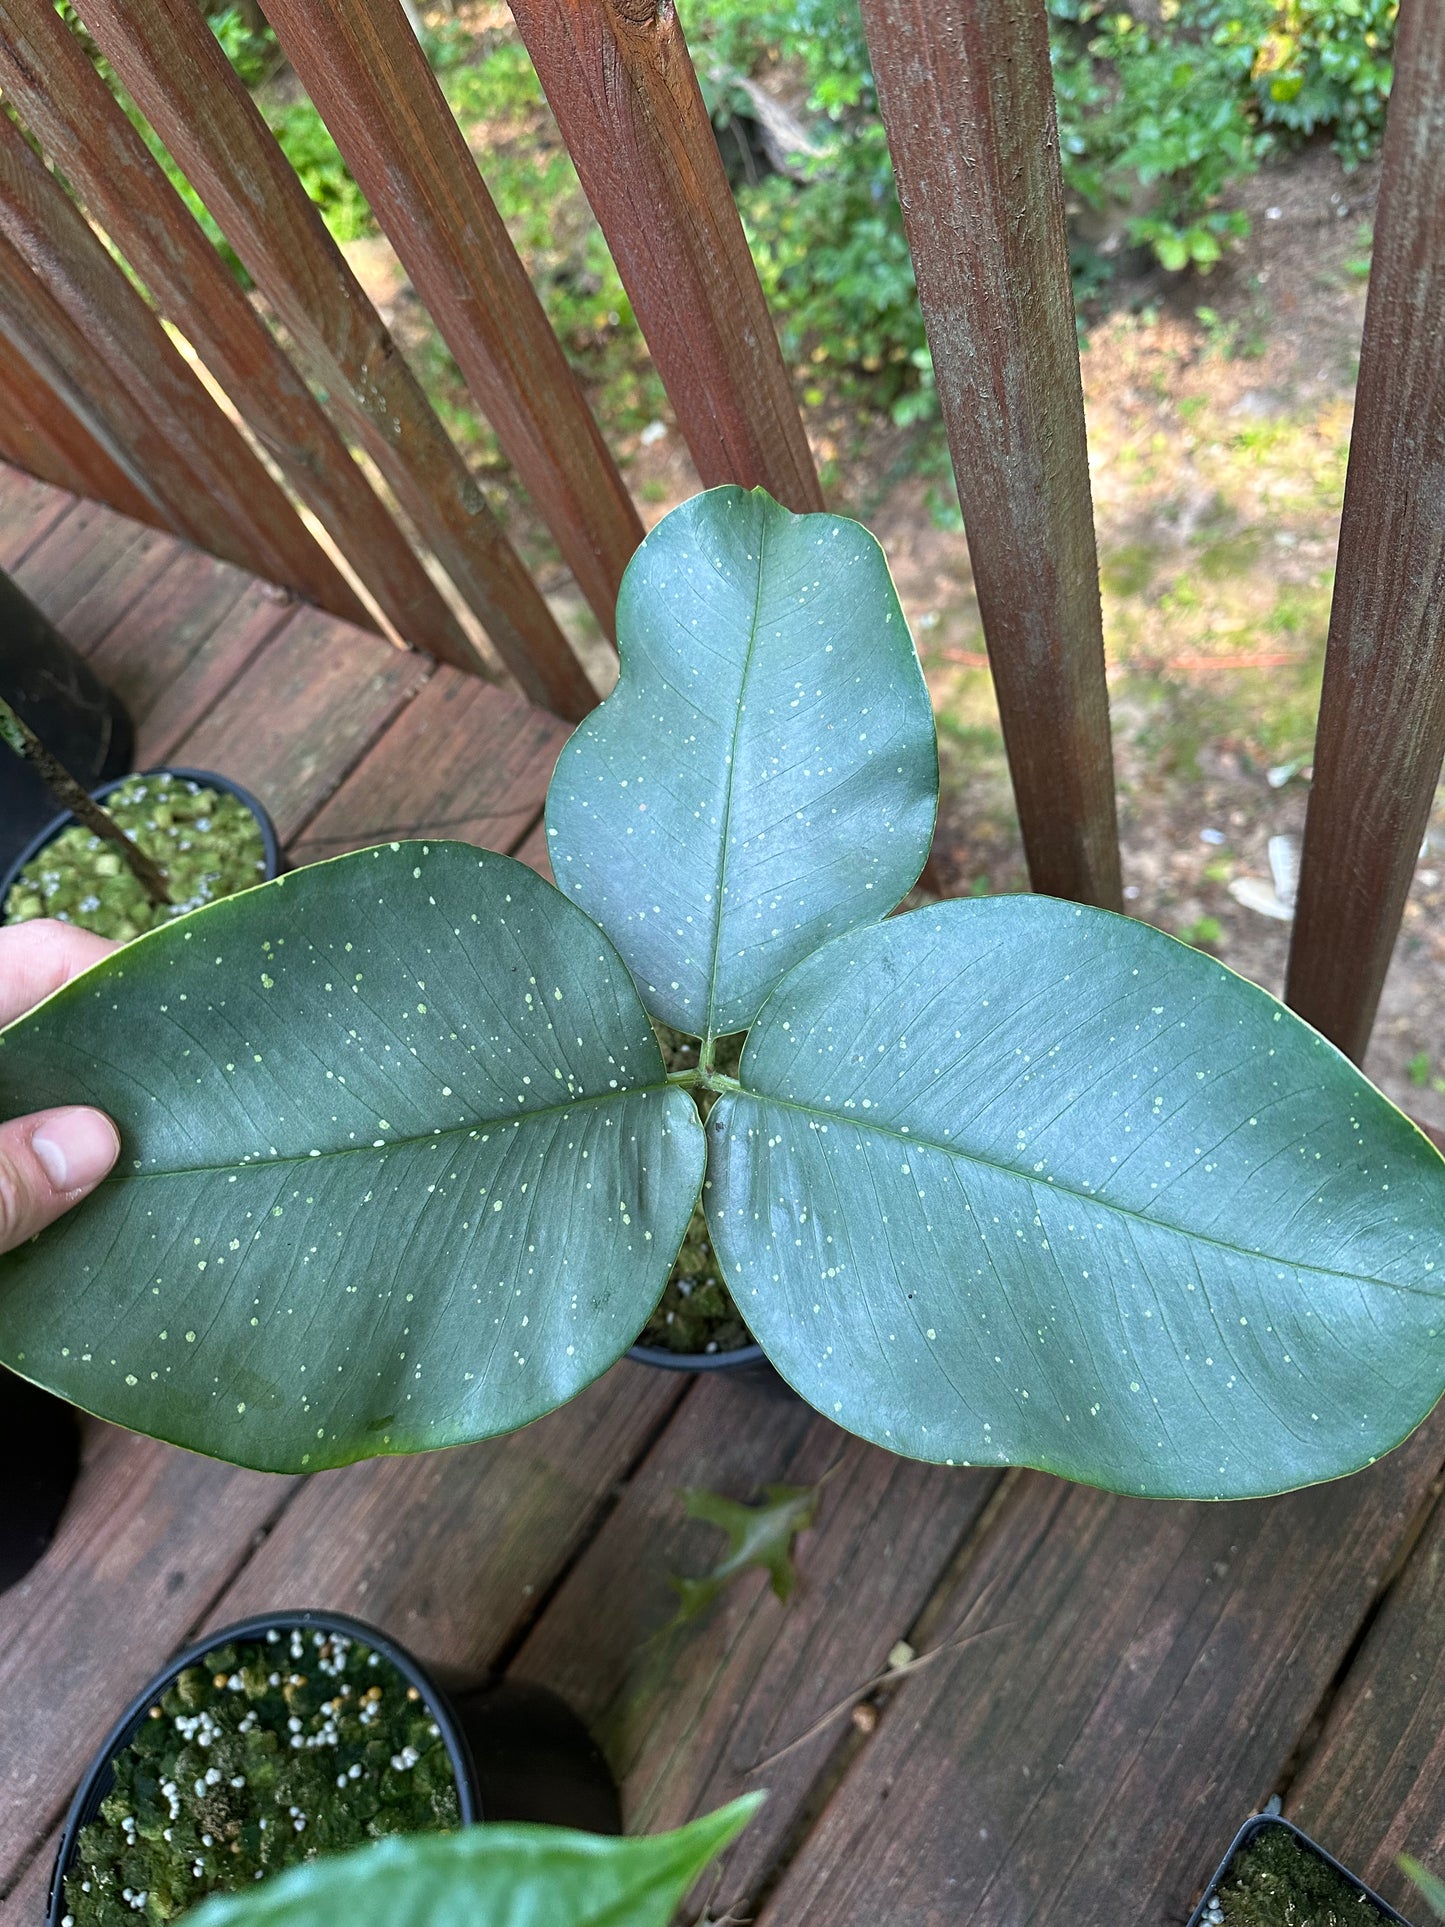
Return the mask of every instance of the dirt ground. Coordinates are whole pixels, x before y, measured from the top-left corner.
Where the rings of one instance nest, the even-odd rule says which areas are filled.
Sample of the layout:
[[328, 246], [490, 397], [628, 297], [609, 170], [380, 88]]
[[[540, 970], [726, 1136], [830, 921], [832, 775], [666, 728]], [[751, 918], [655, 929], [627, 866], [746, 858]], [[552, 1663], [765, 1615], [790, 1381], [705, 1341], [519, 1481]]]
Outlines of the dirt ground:
[[[1132, 912], [1203, 947], [1277, 993], [1282, 985], [1290, 927], [1235, 899], [1230, 882], [1271, 879], [1269, 839], [1301, 834], [1350, 430], [1378, 168], [1347, 174], [1326, 144], [1266, 168], [1239, 195], [1254, 219], [1250, 239], [1209, 277], [1148, 271], [1118, 279], [1089, 323], [1083, 360], [1127, 896]], [[938, 712], [945, 784], [932, 872], [949, 893], [1018, 890], [1027, 884], [963, 533], [939, 463], [938, 443], [836, 404], [808, 417], [815, 452], [834, 477], [831, 505], [865, 519], [885, 546], [921, 651]], [[1419, 863], [1366, 1069], [1395, 1101], [1429, 1123], [1445, 1127], [1445, 790]], [[649, 524], [699, 485], [675, 427], [661, 403], [656, 421], [614, 443]], [[405, 340], [417, 312], [384, 242], [360, 242], [349, 251]], [[575, 628], [581, 612], [563, 574], [543, 564], [544, 584]]]

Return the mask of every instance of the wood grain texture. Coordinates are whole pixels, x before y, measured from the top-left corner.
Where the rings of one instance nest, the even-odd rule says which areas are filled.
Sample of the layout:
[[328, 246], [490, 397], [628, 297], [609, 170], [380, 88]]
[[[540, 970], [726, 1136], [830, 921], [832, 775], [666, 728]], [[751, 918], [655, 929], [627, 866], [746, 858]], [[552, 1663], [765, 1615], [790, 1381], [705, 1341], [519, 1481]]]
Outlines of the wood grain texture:
[[[192, 342], [302, 501], [312, 509], [405, 641], [474, 671], [480, 660], [460, 624], [354, 460], [342, 439], [179, 197], [80, 45], [48, 0], [0, 0], [0, 78], [49, 156], [60, 166], [95, 218], [145, 282], [162, 310]], [[328, 604], [333, 613], [370, 625], [353, 594], [341, 605]]]
[[294, 1481], [237, 1470], [89, 1421], [83, 1471], [54, 1543], [27, 1579], [0, 1597], [0, 1895], [26, 1863], [35, 1841], [53, 1826], [104, 1730], [191, 1628], [283, 1504]]
[[76, 506], [76, 498], [67, 491], [38, 480], [31, 474], [0, 461], [0, 566], [13, 571], [24, 559]]
[[554, 881], [547, 851], [547, 836], [544, 822], [539, 822], [512, 852], [518, 860], [525, 863], [550, 881]]
[[[119, 511], [145, 521], [156, 521], [156, 510], [109, 453], [10, 341], [0, 359], [0, 457], [52, 486], [100, 500]], [[0, 510], [0, 526], [6, 520]]]
[[49, 1880], [60, 1844], [61, 1826], [57, 1826], [29, 1849], [31, 1857], [8, 1891], [0, 1890], [0, 1927], [38, 1927], [45, 1920]]
[[440, 670], [404, 710], [354, 774], [310, 823], [291, 851], [293, 862], [310, 862], [383, 841], [417, 837], [449, 838], [508, 853], [538, 820], [555, 760], [569, 731], [548, 712], [527, 705], [510, 693], [482, 686], [447, 670]]
[[611, 635], [620, 576], [643, 533], [636, 510], [399, 0], [340, 0], [322, 9], [301, 0], [275, 0], [267, 16], [360, 185], [599, 621]]
[[1037, 891], [1120, 910], [1122, 902], [1096, 549], [1045, 10], [1041, 0], [863, 0], [863, 14], [948, 435], [1032, 884]]
[[1286, 989], [1287, 1002], [1358, 1062], [1363, 1059], [1445, 753], [1445, 358], [1441, 351], [1441, 317], [1445, 312], [1445, 9], [1426, 0], [1408, 0], [1401, 8], [1324, 680]]
[[823, 507], [813, 458], [672, 0], [514, 0], [511, 8], [615, 261], [704, 486], [730, 482], [763, 487], [798, 513]]
[[[746, 1790], [767, 1787], [768, 1803], [727, 1857], [709, 1911], [723, 1917], [742, 1907], [795, 1828], [820, 1772], [850, 1728], [847, 1698], [884, 1669], [893, 1644], [908, 1634], [953, 1552], [998, 1483], [998, 1474], [919, 1466], [847, 1437], [766, 1372], [759, 1381], [703, 1376], [517, 1657], [513, 1671], [559, 1690], [590, 1723], [620, 1783], [628, 1831], [649, 1832], [677, 1825]], [[747, 1502], [768, 1482], [810, 1485], [824, 1479], [816, 1523], [797, 1543], [798, 1588], [787, 1603], [777, 1600], [760, 1570], [736, 1580], [704, 1616], [680, 1626], [671, 1575], [701, 1576], [727, 1548], [719, 1530], [686, 1519], [679, 1490], [697, 1486]], [[801, 1745], [792, 1745], [842, 1703], [837, 1715]]]
[[1285, 1812], [1410, 1918], [1421, 1919], [1428, 1913], [1395, 1861], [1405, 1852], [1437, 1872], [1445, 1863], [1445, 1510], [1437, 1504], [1424, 1536], [1389, 1595], [1345, 1679], [1324, 1726], [1286, 1798]]
[[34, 546], [12, 573], [25, 591], [81, 654], [89, 654], [125, 612], [155, 581], [182, 547], [173, 537], [118, 515], [100, 502], [81, 501]]
[[424, 657], [391, 647], [373, 634], [349, 627], [319, 611], [299, 610], [193, 729], [176, 744], [176, 762], [220, 771], [250, 788], [268, 808], [282, 842], [287, 844], [359, 762], [426, 677], [430, 666]]
[[372, 1620], [428, 1658], [477, 1671], [488, 1669], [529, 1620], [639, 1453], [685, 1391], [686, 1380], [624, 1364], [563, 1408], [511, 1437], [437, 1453], [381, 1460], [315, 1476], [241, 1575], [212, 1607], [209, 1624], [278, 1606], [320, 1603]]
[[1265, 1799], [1351, 1643], [1405, 1529], [1437, 1474], [1445, 1439], [1440, 1413], [1395, 1454], [1357, 1477], [1269, 1501], [1211, 1506], [1127, 1500], [1032, 1474], [1019, 1474], [942, 1619], [941, 1637], [963, 1622], [1001, 1629], [904, 1684], [759, 1918], [762, 1927], [937, 1927], [957, 1919], [976, 1927], [1117, 1927], [1120, 1919], [1182, 1922], [1240, 1820]]
[[19, 338], [29, 361], [63, 373], [65, 397], [84, 395], [90, 416], [102, 418], [132, 457], [125, 465], [177, 531], [226, 558], [321, 602], [365, 615], [351, 588], [302, 523], [290, 502], [175, 349], [160, 323], [8, 116], [0, 117], [0, 325]]
[[92, 656], [92, 666], [126, 705], [136, 728], [135, 766], [145, 769], [175, 758], [180, 745], [295, 613], [294, 604], [270, 587], [199, 551], [179, 549], [159, 577], [110, 628]]
[[343, 412], [422, 537], [433, 551], [527, 695], [575, 719], [596, 701], [550, 611], [406, 363], [192, 0], [85, 0], [84, 22], [225, 233], [279, 317], [314, 385]]

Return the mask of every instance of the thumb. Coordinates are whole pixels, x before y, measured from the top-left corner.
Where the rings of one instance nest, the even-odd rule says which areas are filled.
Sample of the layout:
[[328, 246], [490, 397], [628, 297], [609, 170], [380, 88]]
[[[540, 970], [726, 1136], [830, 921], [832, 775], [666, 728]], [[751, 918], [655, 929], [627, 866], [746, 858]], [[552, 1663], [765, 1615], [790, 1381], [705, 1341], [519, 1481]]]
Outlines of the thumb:
[[0, 1253], [7, 1252], [35, 1235], [97, 1185], [113, 1166], [121, 1146], [115, 1125], [102, 1112], [84, 1107], [63, 1107], [14, 1120], [0, 1127]]

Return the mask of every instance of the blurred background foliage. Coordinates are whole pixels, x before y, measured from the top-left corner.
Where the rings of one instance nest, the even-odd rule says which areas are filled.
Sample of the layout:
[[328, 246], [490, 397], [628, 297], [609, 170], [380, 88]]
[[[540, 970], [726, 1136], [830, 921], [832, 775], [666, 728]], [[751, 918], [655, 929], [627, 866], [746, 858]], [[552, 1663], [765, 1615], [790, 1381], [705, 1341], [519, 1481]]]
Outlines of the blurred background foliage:
[[[1384, 124], [1397, 0], [1048, 0], [1076, 292], [1085, 314], [1104, 305], [1117, 270], [1151, 254], [1166, 270], [1208, 270], [1249, 226], [1230, 191], [1274, 155], [1324, 130], [1348, 169], [1375, 151]], [[766, 292], [791, 361], [858, 390], [902, 425], [933, 414], [931, 370], [857, 0], [681, 0], [683, 20]], [[429, 16], [422, 29], [431, 59], [563, 340], [606, 382], [610, 346], [634, 347], [636, 324], [523, 49], [504, 18], [480, 25], [463, 10]], [[375, 232], [370, 212], [310, 101], [287, 81], [285, 62], [258, 8], [230, 5], [212, 15], [214, 28], [339, 241]]]

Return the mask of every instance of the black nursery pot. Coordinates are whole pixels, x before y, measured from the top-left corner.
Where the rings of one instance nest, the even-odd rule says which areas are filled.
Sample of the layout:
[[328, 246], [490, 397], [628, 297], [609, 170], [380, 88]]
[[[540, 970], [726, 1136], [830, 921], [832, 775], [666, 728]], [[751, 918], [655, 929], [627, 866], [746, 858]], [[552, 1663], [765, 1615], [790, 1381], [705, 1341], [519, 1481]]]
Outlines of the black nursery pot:
[[[262, 838], [266, 880], [276, 878], [284, 866], [275, 826], [264, 806], [252, 793], [230, 779], [211, 771], [178, 766], [167, 765], [133, 774], [145, 776], [168, 775], [197, 782], [211, 789], [226, 792], [240, 801], [256, 820]], [[34, 835], [0, 878], [0, 914], [12, 888], [27, 865], [76, 821], [72, 814], [66, 813], [52, 819]], [[96, 801], [102, 802], [131, 778], [128, 774], [103, 784], [91, 791]]]
[[[133, 748], [133, 729], [125, 708], [41, 611], [4, 572], [0, 570], [0, 692], [65, 767], [87, 786], [120, 775], [129, 768]], [[9, 865], [17, 851], [44, 826], [53, 813], [53, 798], [34, 770], [7, 744], [0, 742], [0, 866]]]
[[1267, 1829], [1281, 1829], [1293, 1837], [1302, 1848], [1329, 1867], [1364, 1900], [1376, 1910], [1380, 1921], [1410, 1927], [1410, 1923], [1399, 1912], [1293, 1823], [1276, 1814], [1265, 1813], [1253, 1816], [1242, 1825], [1209, 1883], [1201, 1900], [1188, 1921], [1187, 1927], [1206, 1927], [1210, 1917], [1210, 1903], [1226, 1878], [1237, 1855]]
[[527, 1821], [614, 1835], [622, 1832], [618, 1796], [606, 1763], [580, 1720], [560, 1698], [542, 1688], [517, 1682], [475, 1678], [443, 1668], [425, 1668], [409, 1651], [372, 1626], [342, 1614], [305, 1610], [257, 1615], [224, 1627], [186, 1648], [146, 1685], [107, 1735], [69, 1808], [50, 1884], [46, 1927], [58, 1927], [65, 1913], [64, 1881], [81, 1830], [95, 1818], [113, 1783], [113, 1762], [178, 1674], [224, 1644], [295, 1629], [345, 1634], [382, 1655], [420, 1694], [440, 1730], [454, 1771], [462, 1822]]
[[754, 1343], [728, 1351], [701, 1354], [681, 1353], [668, 1348], [637, 1343], [628, 1349], [627, 1357], [639, 1363], [664, 1369], [691, 1372], [745, 1372], [750, 1380], [766, 1375], [776, 1380], [777, 1376], [760, 1345]]

